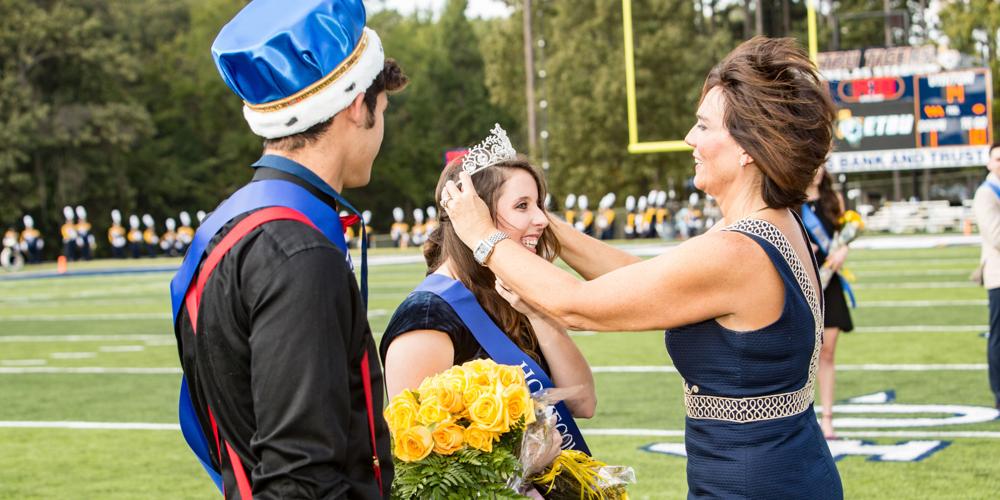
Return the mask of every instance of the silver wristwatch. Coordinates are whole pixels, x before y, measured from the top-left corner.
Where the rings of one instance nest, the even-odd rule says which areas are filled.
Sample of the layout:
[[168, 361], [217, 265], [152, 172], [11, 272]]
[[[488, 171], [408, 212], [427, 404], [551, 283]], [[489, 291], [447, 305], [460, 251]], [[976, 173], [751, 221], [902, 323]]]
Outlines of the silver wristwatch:
[[479, 241], [473, 253], [474, 259], [481, 265], [485, 266], [487, 260], [494, 250], [496, 244], [503, 240], [508, 238], [507, 234], [501, 231], [497, 231], [484, 240]]

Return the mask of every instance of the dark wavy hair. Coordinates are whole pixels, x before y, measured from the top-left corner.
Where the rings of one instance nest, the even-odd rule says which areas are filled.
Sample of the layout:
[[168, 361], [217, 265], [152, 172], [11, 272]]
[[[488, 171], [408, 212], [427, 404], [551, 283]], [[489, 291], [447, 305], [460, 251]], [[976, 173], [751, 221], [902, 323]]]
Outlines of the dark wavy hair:
[[[527, 317], [510, 306], [495, 290], [495, 274], [487, 267], [479, 265], [475, 260], [471, 251], [458, 237], [445, 210], [441, 207], [438, 228], [430, 234], [423, 248], [428, 274], [433, 273], [447, 260], [451, 258], [451, 271], [474, 295], [485, 311], [519, 348], [528, 354], [536, 361], [541, 361], [540, 349], [533, 329]], [[497, 204], [504, 185], [514, 171], [521, 170], [530, 174], [535, 181], [539, 196], [537, 206], [544, 211], [544, 200], [547, 192], [543, 176], [538, 169], [525, 160], [517, 159], [496, 164], [478, 172], [472, 178], [476, 191], [489, 208], [493, 221], [497, 223]], [[552, 262], [558, 254], [560, 246], [553, 231], [547, 227], [540, 236], [538, 246], [539, 255]], [[457, 181], [462, 161], [459, 157], [447, 165], [441, 175], [435, 191], [435, 199], [439, 201], [447, 180]]]
[[770, 208], [797, 207], [803, 203], [817, 168], [824, 164], [832, 147], [832, 127], [835, 117], [835, 110], [827, 86], [805, 52], [792, 38], [775, 39], [759, 36], [741, 44], [711, 70], [704, 84], [701, 99], [712, 89], [719, 87], [725, 103], [724, 123], [733, 139], [751, 156], [763, 175], [761, 190], [764, 200]]

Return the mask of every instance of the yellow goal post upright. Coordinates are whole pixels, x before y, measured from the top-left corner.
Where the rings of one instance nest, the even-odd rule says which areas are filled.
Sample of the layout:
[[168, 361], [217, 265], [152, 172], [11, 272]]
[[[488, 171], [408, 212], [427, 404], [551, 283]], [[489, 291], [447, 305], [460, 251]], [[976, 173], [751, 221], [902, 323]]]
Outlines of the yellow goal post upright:
[[[627, 98], [628, 146], [628, 153], [637, 154], [690, 151], [692, 149], [682, 140], [672, 140], [649, 142], [639, 142], [638, 135], [634, 53], [631, 0], [622, 0], [625, 59], [626, 92]], [[808, 48], [810, 57], [815, 63], [817, 59], [817, 24], [814, 0], [806, 0], [808, 35]]]

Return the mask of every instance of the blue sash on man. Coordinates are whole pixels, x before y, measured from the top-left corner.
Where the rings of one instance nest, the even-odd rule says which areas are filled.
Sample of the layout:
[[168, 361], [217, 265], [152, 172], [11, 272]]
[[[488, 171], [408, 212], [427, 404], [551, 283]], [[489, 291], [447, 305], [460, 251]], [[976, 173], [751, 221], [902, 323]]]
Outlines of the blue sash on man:
[[988, 179], [982, 184], [989, 188], [996, 194], [999, 199], [1000, 197], [1000, 184], [990, 179]]
[[[236, 217], [266, 207], [286, 207], [302, 213], [325, 235], [328, 240], [344, 252], [350, 265], [350, 259], [339, 215], [335, 209], [315, 196], [308, 190], [292, 182], [281, 180], [259, 180], [244, 186], [221, 204], [198, 228], [182, 264], [170, 285], [175, 333], [180, 333], [180, 314], [187, 293], [198, 270], [208, 245], [219, 230]], [[181, 429], [186, 441], [205, 469], [221, 491], [223, 482], [219, 472], [212, 465], [208, 442], [191, 401], [186, 379], [182, 378], [179, 406], [179, 416]], [[334, 199], [343, 207], [360, 216], [355, 208], [314, 173], [296, 162], [276, 155], [264, 155], [253, 167], [266, 167], [276, 169], [299, 177]], [[363, 300], [367, 303], [367, 275], [366, 246], [362, 244], [361, 288]]]
[[[491, 358], [497, 363], [521, 367], [525, 374], [529, 390], [534, 393], [546, 389], [555, 387], [550, 378], [533, 359], [516, 346], [513, 342], [495, 323], [482, 308], [472, 293], [459, 281], [437, 274], [430, 274], [414, 291], [428, 291], [440, 297], [448, 303]], [[567, 406], [562, 401], [555, 405], [557, 417], [557, 427], [563, 438], [562, 448], [582, 451], [590, 455], [589, 449]]]
[[[802, 204], [802, 220], [813, 242], [817, 245], [824, 256], [828, 256], [833, 240], [823, 225], [821, 220], [808, 204]], [[852, 307], [856, 307], [856, 300], [852, 289], [847, 281], [838, 273], [837, 275], [843, 291], [846, 292], [851, 302]]]

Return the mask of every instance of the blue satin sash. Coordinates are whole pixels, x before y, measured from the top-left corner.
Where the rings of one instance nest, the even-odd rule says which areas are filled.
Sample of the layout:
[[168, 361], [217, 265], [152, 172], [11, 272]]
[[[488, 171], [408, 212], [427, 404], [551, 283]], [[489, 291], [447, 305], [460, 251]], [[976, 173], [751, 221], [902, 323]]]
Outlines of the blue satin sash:
[[[473, 294], [459, 281], [437, 274], [430, 274], [414, 291], [424, 291], [433, 293], [447, 302], [473, 334], [478, 342], [495, 362], [507, 365], [520, 366], [525, 374], [529, 390], [533, 393], [545, 389], [555, 387], [550, 378], [533, 359], [516, 346], [513, 342], [495, 323], [481, 307]], [[562, 448], [582, 451], [590, 455], [590, 451], [568, 408], [562, 401], [555, 405], [557, 417], [557, 427], [563, 438]]]
[[998, 184], [990, 180], [986, 180], [983, 185], [987, 186], [988, 187], [996, 194], [999, 199], [1000, 197], [1000, 184]]
[[[199, 267], [208, 245], [217, 232], [230, 221], [239, 215], [265, 207], [278, 206], [290, 208], [300, 212], [316, 225], [327, 238], [350, 258], [339, 216], [335, 209], [315, 196], [306, 189], [292, 182], [281, 180], [263, 180], [250, 183], [236, 192], [205, 219], [196, 232], [183, 261], [170, 286], [175, 334], [180, 335], [180, 314], [186, 293]], [[208, 443], [192, 403], [186, 378], [182, 377], [178, 412], [182, 433], [187, 443], [221, 492], [224, 484], [220, 474], [212, 464]], [[362, 264], [362, 288], [363, 298], [367, 304], [366, 261], [363, 251]], [[353, 210], [343, 199], [325, 184], [320, 181], [330, 192], [335, 194], [334, 199]], [[266, 156], [261, 160], [281, 157]], [[254, 166], [272, 166], [258, 163]], [[317, 183], [306, 178], [312, 185]]]
[[[817, 245], [824, 256], [828, 255], [829, 250], [832, 244], [832, 238], [826, 230], [819, 218], [809, 205], [804, 203], [802, 206], [802, 220], [812, 241]], [[856, 299], [852, 289], [846, 279], [838, 273], [837, 275], [842, 289], [848, 295], [852, 308], [856, 308]]]

